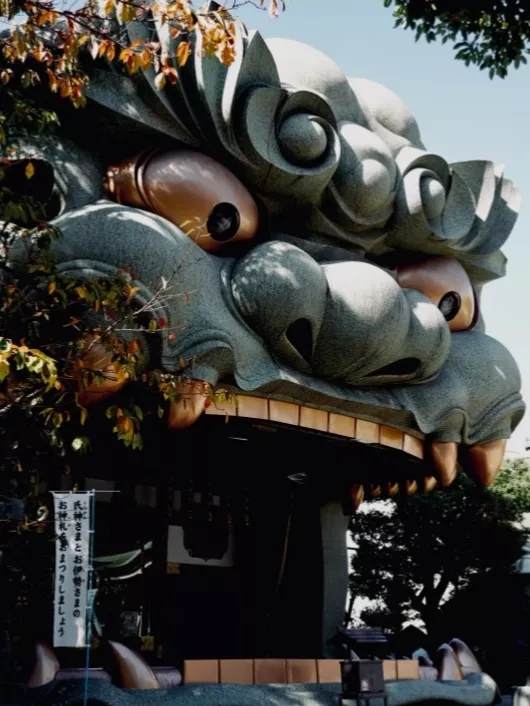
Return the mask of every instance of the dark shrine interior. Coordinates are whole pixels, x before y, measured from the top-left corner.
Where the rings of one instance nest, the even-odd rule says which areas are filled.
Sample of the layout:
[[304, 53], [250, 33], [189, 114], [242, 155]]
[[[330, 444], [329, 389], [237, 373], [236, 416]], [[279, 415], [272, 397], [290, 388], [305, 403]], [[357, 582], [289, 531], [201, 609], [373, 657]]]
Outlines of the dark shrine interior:
[[[127, 450], [103, 424], [94, 438], [91, 453], [77, 459], [70, 477], [63, 477], [63, 488], [77, 481], [79, 489], [97, 489], [94, 544], [96, 598], [92, 666], [105, 666], [107, 640], [117, 640], [138, 651], [152, 664], [181, 666], [183, 659], [266, 657], [321, 657], [322, 566], [320, 508], [327, 500], [342, 499], [348, 513], [348, 489], [353, 485], [424, 477], [425, 464], [395, 450], [267, 422], [218, 416], [204, 416], [185, 433], [166, 430], [158, 421], [145, 421], [143, 452]], [[83, 650], [61, 650], [63, 666], [81, 666]], [[134, 558], [123, 563], [101, 562], [101, 558], [136, 552]], [[180, 545], [171, 550], [169, 528], [174, 528]]]

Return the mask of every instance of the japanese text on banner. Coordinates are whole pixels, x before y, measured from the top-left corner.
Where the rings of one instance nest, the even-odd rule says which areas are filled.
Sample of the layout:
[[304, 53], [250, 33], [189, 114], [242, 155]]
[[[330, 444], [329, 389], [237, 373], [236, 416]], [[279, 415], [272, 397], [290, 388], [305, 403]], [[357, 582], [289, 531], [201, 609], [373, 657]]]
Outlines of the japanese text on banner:
[[90, 513], [90, 493], [54, 492], [56, 542], [55, 593], [54, 620], [54, 647], [86, 647], [87, 627], [86, 622], [89, 563]]

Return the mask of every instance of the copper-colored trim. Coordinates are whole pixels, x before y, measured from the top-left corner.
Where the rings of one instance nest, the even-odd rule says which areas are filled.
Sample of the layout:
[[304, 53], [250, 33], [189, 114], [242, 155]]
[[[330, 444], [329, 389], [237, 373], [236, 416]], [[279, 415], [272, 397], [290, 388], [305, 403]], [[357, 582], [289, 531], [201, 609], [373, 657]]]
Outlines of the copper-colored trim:
[[254, 684], [283, 684], [287, 683], [287, 667], [285, 659], [254, 659]]
[[328, 414], [326, 411], [314, 408], [304, 407], [304, 406], [300, 408], [300, 417], [299, 426], [324, 432], [328, 432]]
[[228, 416], [232, 417], [237, 416], [237, 407], [235, 399], [227, 399], [220, 402], [214, 403], [210, 403], [206, 410], [207, 414], [224, 416]]
[[423, 440], [386, 425], [381, 425], [365, 420], [336, 413], [329, 413], [324, 410], [282, 401], [245, 395], [236, 395], [221, 402], [212, 403], [205, 410], [205, 415], [212, 415], [245, 418], [275, 422], [326, 433], [371, 444], [376, 444], [399, 450], [417, 458], [423, 458]]
[[[183, 683], [190, 684], [205, 684], [218, 683], [216, 675], [221, 674], [220, 683], [243, 684], [307, 683], [338, 684], [341, 680], [340, 661], [335, 659], [245, 659], [241, 660], [188, 660], [184, 662], [184, 674], [191, 676]], [[400, 679], [420, 679], [419, 660], [389, 660], [383, 660], [383, 672], [385, 681]], [[223, 678], [223, 668], [225, 668], [226, 678]]]
[[419, 679], [420, 677], [419, 663], [418, 660], [411, 660], [408, 659], [404, 660], [396, 660], [397, 674], [397, 680], [406, 679]]
[[269, 400], [269, 420], [296, 426], [299, 426], [300, 410], [299, 405], [275, 400]]
[[403, 432], [394, 428], [382, 425], [380, 427], [380, 437], [379, 442], [383, 445], [400, 450], [403, 450], [404, 436]]
[[317, 659], [318, 682], [323, 684], [330, 683], [340, 683], [341, 681], [340, 661], [331, 659]]
[[356, 419], [352, 417], [348, 417], [340, 414], [330, 413], [329, 416], [328, 429], [329, 433], [350, 438], [355, 438], [356, 432]]
[[287, 659], [287, 683], [298, 684], [314, 684], [318, 682], [316, 659]]
[[417, 437], [405, 433], [403, 443], [403, 451], [420, 459], [423, 459], [424, 455], [424, 448], [423, 441]]
[[269, 420], [268, 399], [264, 398], [254, 397], [239, 395], [237, 398], [238, 416], [243, 417], [248, 417], [256, 419]]
[[356, 438], [360, 440], [364, 441], [368, 443], [379, 443], [380, 438], [379, 429], [379, 425], [375, 423], [360, 419], [357, 419], [356, 428]]
[[219, 670], [220, 666], [218, 660], [208, 659], [210, 660], [186, 660], [184, 664], [184, 684], [214, 683], [215, 684], [219, 683]]
[[229, 659], [229, 660], [219, 660], [219, 679], [220, 683], [229, 684], [254, 684], [254, 664], [252, 659]]

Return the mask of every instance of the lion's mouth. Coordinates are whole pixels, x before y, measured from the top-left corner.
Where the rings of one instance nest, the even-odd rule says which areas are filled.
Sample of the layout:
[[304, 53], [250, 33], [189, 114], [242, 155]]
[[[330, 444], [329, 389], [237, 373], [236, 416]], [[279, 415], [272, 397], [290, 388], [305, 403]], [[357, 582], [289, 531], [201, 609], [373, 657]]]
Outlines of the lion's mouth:
[[[391, 497], [401, 492], [407, 495], [432, 491], [438, 483], [444, 487], [451, 485], [460, 470], [469, 474], [480, 486], [487, 487], [493, 482], [504, 458], [506, 439], [501, 439], [487, 443], [461, 447], [455, 442], [438, 442], [405, 432], [392, 426], [319, 408], [264, 396], [241, 394], [236, 390], [218, 390], [213, 403], [207, 403], [205, 395], [198, 395], [191, 382], [183, 386], [181, 398], [172, 404], [169, 425], [175, 429], [187, 428], [202, 415], [209, 418], [221, 417], [229, 424], [245, 423], [262, 432], [275, 431], [288, 432], [293, 435], [307, 433], [320, 436], [337, 449], [340, 444], [346, 458], [348, 443], [358, 449], [359, 445], [366, 445], [381, 455], [373, 460], [345, 475], [350, 478], [349, 495], [353, 510], [366, 498]], [[330, 466], [336, 463], [330, 454]], [[307, 469], [300, 469], [304, 475]], [[355, 460], [355, 452], [350, 457]]]

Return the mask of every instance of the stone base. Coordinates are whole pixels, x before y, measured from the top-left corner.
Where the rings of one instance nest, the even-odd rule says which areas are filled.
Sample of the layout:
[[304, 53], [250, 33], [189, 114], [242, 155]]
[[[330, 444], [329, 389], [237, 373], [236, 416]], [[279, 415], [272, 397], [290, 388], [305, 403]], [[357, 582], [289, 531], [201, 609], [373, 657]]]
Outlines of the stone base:
[[[190, 685], [164, 690], [125, 690], [99, 680], [89, 680], [88, 691], [88, 704], [94, 706], [198, 706], [272, 706], [337, 706], [340, 689], [339, 684], [267, 685]], [[494, 682], [485, 675], [473, 675], [473, 679], [467, 679], [457, 682], [436, 682], [420, 680], [403, 680], [387, 683], [388, 706], [403, 706], [411, 704], [457, 704], [461, 706], [490, 706], [497, 702], [497, 694]], [[58, 683], [27, 692], [21, 703], [30, 703], [34, 706], [81, 706], [84, 701], [84, 682], [78, 681]]]

